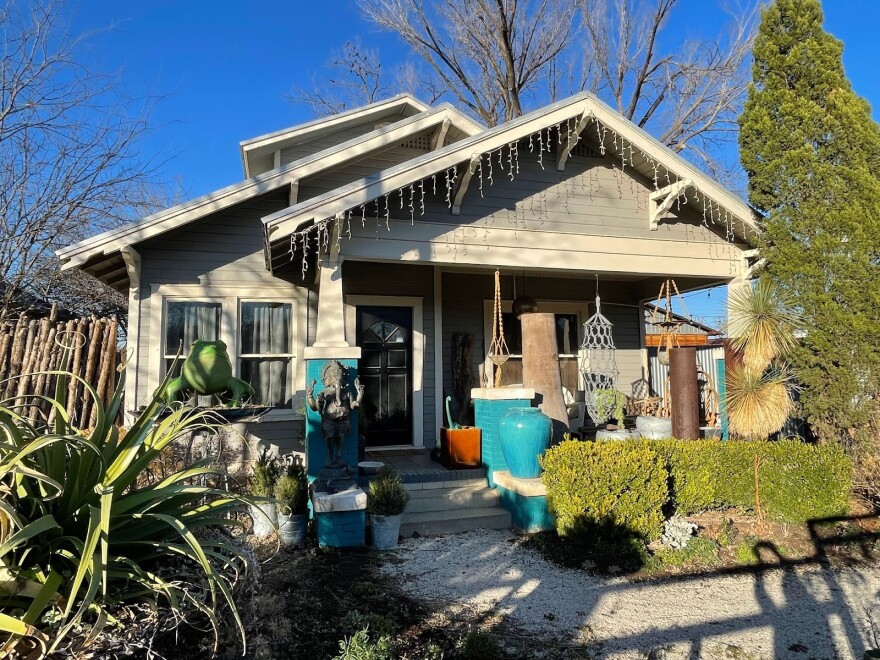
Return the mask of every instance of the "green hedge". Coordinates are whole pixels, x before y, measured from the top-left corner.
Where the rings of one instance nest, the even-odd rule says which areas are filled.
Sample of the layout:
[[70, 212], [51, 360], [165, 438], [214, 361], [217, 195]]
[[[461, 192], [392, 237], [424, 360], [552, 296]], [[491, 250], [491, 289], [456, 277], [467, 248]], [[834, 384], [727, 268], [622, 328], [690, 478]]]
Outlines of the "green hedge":
[[732, 508], [755, 510], [754, 459], [759, 458], [759, 492], [764, 513], [771, 519], [781, 522], [797, 523], [846, 513], [851, 486], [851, 463], [838, 445], [810, 445], [796, 440], [744, 442], [659, 440], [580, 442], [568, 441], [548, 450], [543, 461], [550, 508], [557, 517], [557, 530], [564, 536], [577, 519], [626, 525], [648, 539], [656, 538], [662, 526], [661, 506], [667, 501], [682, 515], [702, 511]]
[[613, 527], [622, 534], [633, 534], [649, 539], [658, 538], [662, 531], [664, 517], [662, 510], [668, 496], [667, 483], [669, 475], [660, 456], [648, 446], [617, 442], [597, 443], [566, 441], [547, 450], [542, 460], [549, 508], [556, 515], [558, 534], [565, 536], [582, 530]]

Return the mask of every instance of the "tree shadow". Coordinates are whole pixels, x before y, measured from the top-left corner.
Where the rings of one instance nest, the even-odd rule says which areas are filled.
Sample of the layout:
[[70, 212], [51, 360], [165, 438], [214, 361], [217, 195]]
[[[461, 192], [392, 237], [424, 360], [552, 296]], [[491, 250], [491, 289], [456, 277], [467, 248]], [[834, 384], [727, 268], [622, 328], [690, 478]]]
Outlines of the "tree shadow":
[[[843, 523], [857, 523], [872, 516], [852, 516], [812, 520], [808, 523], [814, 552], [808, 557], [787, 560], [774, 543], [765, 541], [754, 545], [755, 565], [708, 569], [684, 575], [658, 577], [634, 582], [620, 577], [606, 578], [564, 568], [551, 568], [537, 553], [524, 549], [520, 541], [498, 532], [418, 540], [412, 552], [428, 551], [433, 560], [423, 575], [405, 575], [407, 580], [418, 582], [418, 589], [501, 616], [534, 633], [553, 636], [570, 648], [582, 648], [594, 656], [602, 657], [667, 650], [667, 657], [709, 657], [742, 652], [751, 657], [800, 658], [847, 657], [860, 658], [875, 644], [869, 610], [880, 605], [880, 573], [874, 568], [831, 567], [830, 559], [842, 546], [859, 548], [866, 559], [880, 538], [880, 533], [856, 529], [828, 535], [827, 530]], [[406, 574], [406, 560], [396, 567]]]

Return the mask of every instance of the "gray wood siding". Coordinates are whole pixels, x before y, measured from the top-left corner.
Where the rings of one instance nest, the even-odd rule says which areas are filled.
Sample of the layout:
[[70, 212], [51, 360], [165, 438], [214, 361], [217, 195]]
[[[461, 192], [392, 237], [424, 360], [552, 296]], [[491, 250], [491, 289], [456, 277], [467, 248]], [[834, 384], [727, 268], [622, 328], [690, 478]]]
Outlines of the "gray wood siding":
[[[433, 292], [433, 267], [427, 266], [392, 264], [381, 264], [350, 261], [344, 261], [343, 266], [343, 283], [345, 295], [379, 295], [417, 297], [422, 298], [424, 350], [422, 388], [423, 392], [423, 422], [425, 446], [430, 447], [436, 443], [435, 380], [435, 359], [434, 346], [435, 326]], [[348, 338], [350, 344], [354, 338]]]
[[[686, 204], [674, 207], [655, 232], [649, 228], [648, 196], [654, 185], [628, 169], [624, 171], [609, 159], [572, 156], [564, 172], [556, 172], [554, 155], [545, 153], [543, 170], [526, 144], [519, 147], [519, 173], [511, 180], [506, 156], [500, 168], [497, 155], [493, 155], [493, 185], [489, 184], [487, 160], [483, 158], [483, 178], [481, 194], [479, 170], [473, 175], [458, 216], [452, 215], [447, 204], [445, 177], [439, 174], [434, 180], [425, 181], [425, 214], [421, 214], [421, 197], [416, 184], [415, 218], [408, 213], [409, 190], [405, 190], [403, 211], [397, 191], [389, 191], [388, 209], [391, 232], [384, 232], [385, 200], [378, 201], [380, 222], [376, 223], [376, 207], [370, 204], [365, 210], [366, 227], [361, 228], [361, 208], [352, 209], [352, 238], [350, 246], [342, 249], [351, 255], [374, 259], [470, 264], [528, 265], [540, 267], [562, 259], [564, 268], [630, 271], [628, 260], [646, 274], [734, 276], [731, 261], [739, 255], [739, 248], [726, 242], [724, 224], [705, 226], [702, 217]], [[376, 224], [382, 240], [376, 241]]]

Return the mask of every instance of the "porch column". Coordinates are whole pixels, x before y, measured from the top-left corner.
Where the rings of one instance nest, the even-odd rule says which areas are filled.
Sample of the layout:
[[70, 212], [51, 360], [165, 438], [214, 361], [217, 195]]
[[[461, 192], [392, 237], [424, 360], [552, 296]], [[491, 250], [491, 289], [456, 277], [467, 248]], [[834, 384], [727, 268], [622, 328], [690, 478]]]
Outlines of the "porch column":
[[340, 255], [336, 255], [334, 259], [331, 254], [319, 263], [319, 283], [317, 324], [316, 337], [312, 347], [321, 348], [351, 348], [345, 337], [345, 322], [343, 292], [342, 263], [344, 258]]

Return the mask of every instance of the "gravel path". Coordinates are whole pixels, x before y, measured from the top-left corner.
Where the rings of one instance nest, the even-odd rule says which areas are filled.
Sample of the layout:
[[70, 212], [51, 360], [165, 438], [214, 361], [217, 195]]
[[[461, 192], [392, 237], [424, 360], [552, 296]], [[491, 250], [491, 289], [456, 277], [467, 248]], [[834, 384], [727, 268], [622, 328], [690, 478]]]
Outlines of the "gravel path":
[[482, 530], [445, 537], [410, 539], [403, 543], [381, 570], [397, 579], [403, 590], [412, 596], [467, 605], [480, 612], [492, 611], [506, 615], [519, 627], [538, 635], [585, 644], [592, 655], [602, 658], [681, 658], [861, 658], [865, 648], [877, 647], [873, 634], [880, 636], [880, 568], [834, 570], [817, 566], [797, 569], [771, 569], [755, 574], [711, 575], [634, 583], [622, 578], [602, 578], [549, 564], [537, 553], [514, 544], [514, 535], [508, 532]]

